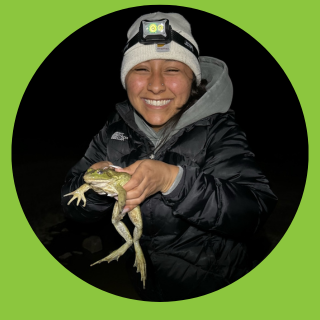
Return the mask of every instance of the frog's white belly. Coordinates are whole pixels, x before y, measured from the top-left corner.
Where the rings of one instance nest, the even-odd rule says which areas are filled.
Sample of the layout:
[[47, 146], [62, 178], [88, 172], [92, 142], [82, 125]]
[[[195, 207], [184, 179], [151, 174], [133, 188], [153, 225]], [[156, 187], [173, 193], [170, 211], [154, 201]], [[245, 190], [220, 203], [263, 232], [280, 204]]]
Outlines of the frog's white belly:
[[100, 194], [102, 193], [107, 194], [111, 196], [118, 194], [118, 191], [111, 185], [104, 182], [95, 182], [90, 184], [92, 188], [94, 191], [99, 193]]

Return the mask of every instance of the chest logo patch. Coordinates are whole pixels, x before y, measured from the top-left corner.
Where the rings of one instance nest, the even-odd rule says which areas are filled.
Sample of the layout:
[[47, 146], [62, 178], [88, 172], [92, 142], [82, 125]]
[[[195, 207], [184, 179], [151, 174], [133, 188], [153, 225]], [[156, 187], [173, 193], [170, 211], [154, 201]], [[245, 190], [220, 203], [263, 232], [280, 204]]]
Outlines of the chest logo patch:
[[126, 139], [127, 139], [129, 138], [125, 136], [124, 133], [120, 132], [117, 132], [113, 133], [113, 134], [111, 138], [112, 139], [116, 140], [123, 141]]

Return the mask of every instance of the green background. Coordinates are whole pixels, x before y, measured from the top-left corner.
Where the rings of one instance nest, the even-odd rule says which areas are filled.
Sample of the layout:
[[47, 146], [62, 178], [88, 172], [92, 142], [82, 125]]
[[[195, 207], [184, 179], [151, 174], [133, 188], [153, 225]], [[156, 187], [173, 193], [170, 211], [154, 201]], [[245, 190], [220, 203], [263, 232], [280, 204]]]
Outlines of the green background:
[[320, 209], [317, 204], [319, 152], [317, 146], [319, 131], [318, 117], [319, 113], [319, 10], [316, 6], [317, 1], [236, 1], [177, 1], [171, 2], [135, 1], [134, 6], [157, 4], [181, 5], [210, 12], [236, 25], [251, 35], [269, 51], [284, 70], [295, 89], [303, 110], [307, 125], [309, 141], [309, 169], [306, 187], [297, 215], [285, 236], [266, 260], [246, 276], [235, 283], [219, 291], [200, 298], [178, 302], [160, 303], [151, 303], [121, 298], [92, 287], [69, 272], [49, 254], [32, 231], [20, 206], [14, 185], [11, 164], [11, 141], [15, 117], [24, 92], [33, 75], [44, 60], [57, 45], [77, 29], [97, 18], [109, 13], [132, 6], [132, 2], [127, 0], [119, 2], [95, 1], [56, 0], [52, 1], [20, 0], [0, 5], [0, 88], [2, 171], [1, 188], [1, 313], [4, 319], [18, 319], [25, 317], [32, 319], [74, 318], [85, 319], [118, 317], [123, 318], [142, 318], [161, 319], [165, 318], [194, 319], [201, 317], [232, 319], [285, 319], [300, 318], [313, 319], [319, 316], [318, 305], [319, 267], [318, 226]]

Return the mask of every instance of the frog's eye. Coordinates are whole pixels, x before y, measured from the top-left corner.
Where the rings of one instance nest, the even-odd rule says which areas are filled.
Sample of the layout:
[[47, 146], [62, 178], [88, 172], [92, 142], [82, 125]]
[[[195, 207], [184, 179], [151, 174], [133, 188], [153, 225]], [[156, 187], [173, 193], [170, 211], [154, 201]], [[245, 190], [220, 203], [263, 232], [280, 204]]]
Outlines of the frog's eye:
[[99, 174], [102, 174], [103, 171], [102, 170], [98, 170], [97, 173], [97, 174], [101, 175]]

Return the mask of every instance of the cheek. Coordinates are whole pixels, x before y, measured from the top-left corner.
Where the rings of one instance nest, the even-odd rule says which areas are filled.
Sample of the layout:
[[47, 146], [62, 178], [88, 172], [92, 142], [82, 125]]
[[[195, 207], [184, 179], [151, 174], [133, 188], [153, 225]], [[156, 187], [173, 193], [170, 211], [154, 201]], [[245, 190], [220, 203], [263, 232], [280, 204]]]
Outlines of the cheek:
[[183, 100], [187, 101], [190, 95], [191, 87], [191, 83], [188, 82], [184, 80], [177, 79], [175, 80], [170, 82], [170, 86], [171, 90], [175, 95]]
[[128, 96], [129, 96], [133, 97], [137, 95], [142, 91], [145, 86], [145, 85], [144, 81], [137, 79], [135, 79], [129, 78], [126, 83], [127, 92]]

